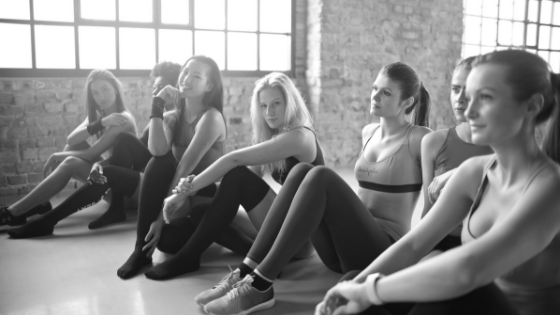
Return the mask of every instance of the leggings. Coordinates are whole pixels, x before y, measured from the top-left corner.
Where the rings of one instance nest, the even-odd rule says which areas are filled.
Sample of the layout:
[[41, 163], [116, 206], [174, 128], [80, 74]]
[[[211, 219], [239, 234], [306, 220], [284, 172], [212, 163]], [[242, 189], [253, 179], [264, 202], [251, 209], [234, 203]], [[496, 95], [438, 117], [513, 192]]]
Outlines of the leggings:
[[121, 133], [116, 139], [112, 155], [109, 159], [110, 165], [103, 166], [103, 175], [108, 179], [106, 184], [87, 183], [82, 186], [58, 206], [40, 219], [55, 224], [64, 218], [80, 210], [97, 203], [110, 187], [112, 190], [112, 196], [111, 207], [118, 207], [122, 208], [124, 203], [124, 196], [132, 196], [136, 189], [140, 180], [140, 172], [146, 165], [151, 155], [147, 148], [139, 141], [139, 139], [128, 133]]
[[224, 176], [214, 197], [211, 202], [194, 207], [192, 214], [187, 225], [184, 219], [175, 219], [163, 229], [158, 248], [164, 252], [176, 254], [177, 258], [188, 257], [192, 259], [199, 259], [203, 252], [214, 242], [226, 247], [239, 254], [246, 255], [254, 241], [234, 226], [230, 225], [238, 211], [240, 204], [248, 213], [263, 200], [270, 189], [269, 185], [260, 177], [246, 167], [240, 166], [231, 170]]
[[319, 256], [328, 268], [336, 272], [341, 273], [356, 269], [363, 269], [392, 244], [392, 240], [376, 221], [359, 198], [343, 179], [332, 170], [323, 166], [315, 166], [305, 163], [299, 163], [291, 171], [273, 204], [247, 257], [259, 264], [258, 271], [268, 279], [275, 279], [282, 269], [306, 241], [310, 238]]

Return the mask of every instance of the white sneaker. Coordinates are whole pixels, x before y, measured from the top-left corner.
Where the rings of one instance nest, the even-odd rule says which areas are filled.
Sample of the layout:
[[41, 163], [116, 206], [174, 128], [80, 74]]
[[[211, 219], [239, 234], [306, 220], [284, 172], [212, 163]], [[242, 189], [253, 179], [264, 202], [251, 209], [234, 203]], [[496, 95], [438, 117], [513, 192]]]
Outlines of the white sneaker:
[[231, 290], [236, 283], [242, 280], [240, 277], [240, 271], [241, 270], [237, 269], [232, 272], [230, 267], [230, 273], [223, 278], [216, 286], [199, 294], [195, 298], [196, 303], [200, 305], [200, 306], [204, 306], [208, 303], [214, 300], [224, 296]]

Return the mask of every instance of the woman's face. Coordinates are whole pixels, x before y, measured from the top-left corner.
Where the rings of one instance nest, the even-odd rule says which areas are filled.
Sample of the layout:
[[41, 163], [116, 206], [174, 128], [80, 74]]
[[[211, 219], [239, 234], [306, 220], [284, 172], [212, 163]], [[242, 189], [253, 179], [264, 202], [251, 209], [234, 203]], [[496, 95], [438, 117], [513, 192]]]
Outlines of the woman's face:
[[266, 87], [261, 90], [258, 95], [259, 99], [259, 103], [261, 110], [262, 115], [268, 125], [272, 129], [277, 129], [285, 125], [286, 101], [284, 94], [278, 87]]
[[468, 121], [464, 113], [467, 108], [468, 104], [468, 100], [465, 93], [466, 83], [469, 71], [463, 68], [458, 68], [454, 71], [451, 82], [450, 103], [452, 107], [453, 112], [457, 121], [462, 123]]
[[513, 90], [506, 82], [506, 67], [501, 65], [484, 64], [473, 68], [468, 76], [467, 81], [466, 95], [469, 99], [469, 103], [465, 114], [471, 129], [473, 143], [481, 145], [489, 145], [495, 143], [500, 143], [511, 139], [519, 134], [524, 122], [524, 107], [514, 97]]
[[108, 81], [104, 80], [95, 80], [90, 83], [90, 90], [95, 101], [101, 110], [105, 110], [109, 108], [115, 104], [117, 91], [115, 89]]
[[179, 81], [180, 85], [179, 88], [182, 96], [187, 97], [203, 97], [205, 93], [212, 89], [212, 85], [207, 74], [210, 73], [210, 66], [204, 63], [197, 60], [190, 60], [184, 68], [181, 73], [179, 77]]
[[392, 80], [384, 74], [380, 73], [377, 77], [373, 84], [371, 96], [371, 101], [370, 114], [380, 117], [388, 117], [397, 116], [400, 111], [404, 109], [404, 105], [401, 99], [401, 89], [399, 83]]

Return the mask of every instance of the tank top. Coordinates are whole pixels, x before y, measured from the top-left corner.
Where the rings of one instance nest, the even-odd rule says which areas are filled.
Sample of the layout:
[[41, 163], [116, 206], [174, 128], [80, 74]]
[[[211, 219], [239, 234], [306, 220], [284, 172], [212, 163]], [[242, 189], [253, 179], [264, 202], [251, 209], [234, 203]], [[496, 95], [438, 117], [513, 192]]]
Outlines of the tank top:
[[[283, 170], [275, 170], [271, 173], [271, 177], [278, 183], [282, 186], [284, 182], [292, 168], [300, 162], [298, 159], [293, 156], [286, 159], [285, 158], [286, 164], [286, 170], [282, 171]], [[324, 165], [324, 158], [316, 136], [315, 135], [316, 149], [316, 158], [311, 164], [315, 166], [320, 165]], [[311, 131], [315, 134], [315, 132], [311, 129], [307, 127], [302, 127]]]
[[382, 160], [374, 163], [367, 161], [364, 156], [365, 149], [378, 127], [374, 131], [364, 146], [354, 169], [355, 176], [361, 188], [390, 193], [403, 193], [420, 191], [422, 187], [422, 178], [421, 167], [411, 154], [409, 150], [409, 138], [413, 126], [411, 125], [408, 129], [404, 140], [402, 144], [396, 152]]
[[471, 157], [492, 154], [493, 150], [488, 146], [477, 145], [463, 141], [457, 134], [456, 127], [448, 129], [447, 137], [443, 145], [440, 149], [436, 157], [435, 162], [434, 175], [438, 176], [458, 167], [463, 162]]

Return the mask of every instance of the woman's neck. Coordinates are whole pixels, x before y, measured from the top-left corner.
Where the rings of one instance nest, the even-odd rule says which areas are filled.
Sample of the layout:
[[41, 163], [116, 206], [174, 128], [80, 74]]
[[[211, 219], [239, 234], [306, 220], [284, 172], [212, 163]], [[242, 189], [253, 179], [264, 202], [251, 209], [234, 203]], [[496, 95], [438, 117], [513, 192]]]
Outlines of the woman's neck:
[[200, 113], [206, 109], [202, 101], [202, 97], [199, 97], [195, 98], [186, 98], [186, 102], [185, 106], [186, 110], [185, 120], [189, 123], [193, 121], [195, 117], [197, 117]]
[[462, 123], [456, 126], [455, 129], [458, 136], [462, 141], [473, 144], [472, 143], [472, 136], [469, 124], [465, 122], [462, 122]]
[[380, 117], [380, 124], [382, 133], [382, 137], [388, 137], [402, 133], [403, 129], [410, 127], [410, 123], [406, 121], [405, 116], [399, 115], [395, 117]]

